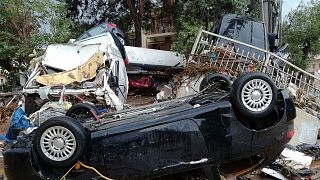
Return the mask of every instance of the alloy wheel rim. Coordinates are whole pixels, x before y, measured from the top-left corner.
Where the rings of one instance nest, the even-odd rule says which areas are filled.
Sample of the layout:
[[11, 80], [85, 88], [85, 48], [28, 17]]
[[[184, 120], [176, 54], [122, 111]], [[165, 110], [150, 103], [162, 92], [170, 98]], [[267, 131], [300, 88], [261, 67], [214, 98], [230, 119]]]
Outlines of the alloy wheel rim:
[[261, 79], [253, 79], [246, 83], [243, 88], [241, 94], [241, 99], [244, 106], [248, 109], [253, 112], [260, 112], [266, 110], [272, 102], [273, 94], [271, 87], [267, 82]]
[[57, 161], [63, 161], [69, 158], [74, 154], [76, 147], [76, 139], [72, 132], [66, 128], [61, 126], [54, 126], [45, 130], [42, 135], [40, 139], [40, 146], [43, 153], [46, 157], [52, 160]]

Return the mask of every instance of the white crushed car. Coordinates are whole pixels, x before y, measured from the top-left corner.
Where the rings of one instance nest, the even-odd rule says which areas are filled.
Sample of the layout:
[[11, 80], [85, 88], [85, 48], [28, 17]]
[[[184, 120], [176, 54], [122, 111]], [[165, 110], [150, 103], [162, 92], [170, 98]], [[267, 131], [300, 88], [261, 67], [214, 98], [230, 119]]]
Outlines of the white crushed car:
[[107, 31], [103, 42], [95, 42], [90, 40], [65, 44], [57, 44], [49, 45], [46, 50], [44, 55], [36, 59], [29, 68], [30, 73], [28, 79], [23, 88], [24, 100], [24, 109], [28, 115], [38, 110], [45, 102], [52, 101], [64, 101], [67, 97], [69, 102], [75, 101], [72, 97], [80, 101], [84, 101], [96, 103], [99, 102], [108, 106], [116, 110], [120, 110], [124, 108], [124, 104], [126, 100], [128, 92], [128, 79], [124, 61], [125, 53], [121, 51], [124, 49], [117, 36]]

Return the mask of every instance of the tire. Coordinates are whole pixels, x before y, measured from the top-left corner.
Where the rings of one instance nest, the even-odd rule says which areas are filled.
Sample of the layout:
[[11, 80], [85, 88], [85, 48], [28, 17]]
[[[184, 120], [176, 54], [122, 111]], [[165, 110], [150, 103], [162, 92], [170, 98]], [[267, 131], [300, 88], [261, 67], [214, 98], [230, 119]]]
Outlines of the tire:
[[[49, 165], [53, 166], [68, 167], [75, 164], [82, 156], [84, 152], [87, 142], [87, 134], [85, 130], [80, 123], [80, 122], [72, 118], [64, 116], [51, 118], [40, 125], [36, 132], [34, 137], [33, 146], [39, 158], [43, 160], [43, 162]], [[67, 141], [71, 144], [66, 145]]]
[[[226, 76], [221, 74], [216, 73], [214, 74], [209, 74], [204, 78], [200, 84], [200, 91], [202, 91], [209, 92], [222, 90], [223, 91], [230, 92], [231, 88], [231, 83], [230, 79]], [[218, 86], [213, 86], [213, 84], [217, 85]], [[204, 89], [209, 88], [206, 90]]]
[[234, 108], [240, 113], [244, 116], [252, 118], [259, 118], [264, 117], [271, 113], [276, 105], [277, 97], [277, 88], [272, 79], [265, 75], [260, 73], [248, 73], [241, 76], [236, 79], [232, 86], [231, 95]]
[[[86, 120], [90, 118], [94, 118], [98, 113], [98, 109], [94, 106], [90, 104], [86, 103], [79, 103], [74, 105], [66, 112], [66, 116], [71, 117], [77, 120], [82, 123], [86, 122]], [[95, 114], [95, 115], [93, 114], [94, 112]]]

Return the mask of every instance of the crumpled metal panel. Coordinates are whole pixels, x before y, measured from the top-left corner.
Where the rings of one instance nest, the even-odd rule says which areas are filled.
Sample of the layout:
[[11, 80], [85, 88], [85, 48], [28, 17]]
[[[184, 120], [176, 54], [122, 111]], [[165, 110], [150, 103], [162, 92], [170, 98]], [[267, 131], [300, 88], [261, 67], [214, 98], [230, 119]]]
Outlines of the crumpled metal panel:
[[67, 85], [76, 82], [81, 82], [92, 79], [93, 78], [97, 75], [96, 70], [100, 67], [104, 66], [104, 57], [103, 59], [104, 53], [105, 52], [99, 51], [93, 55], [87, 62], [80, 66], [72, 70], [58, 73], [43, 75], [36, 78], [36, 81], [41, 84], [48, 86], [56, 86]]
[[[42, 62], [43, 65], [51, 67], [55, 69], [59, 69], [65, 71], [73, 70], [74, 69], [88, 61], [94, 54], [100, 50], [104, 51], [106, 50], [102, 48], [105, 48], [101, 43], [91, 42], [92, 43], [80, 44], [53, 44], [48, 46], [46, 50], [44, 55], [40, 58]], [[111, 42], [107, 41], [102, 41], [100, 42], [105, 42], [105, 44], [111, 44]]]

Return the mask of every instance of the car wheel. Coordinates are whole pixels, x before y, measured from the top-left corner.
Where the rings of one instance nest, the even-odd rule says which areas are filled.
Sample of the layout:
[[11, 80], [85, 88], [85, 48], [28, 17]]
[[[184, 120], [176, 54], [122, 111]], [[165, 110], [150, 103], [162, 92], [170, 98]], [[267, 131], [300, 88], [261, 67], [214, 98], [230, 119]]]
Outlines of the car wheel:
[[[77, 120], [82, 123], [86, 122], [89, 119], [91, 119], [95, 117], [98, 113], [98, 111], [96, 107], [90, 104], [86, 103], [79, 103], [74, 105], [66, 112], [66, 116], [68, 116], [73, 118]], [[93, 114], [94, 113], [96, 114]]]
[[267, 115], [272, 112], [275, 106], [277, 98], [277, 88], [272, 80], [267, 76], [263, 74], [259, 73], [248, 73], [241, 76], [236, 79], [232, 86], [232, 90], [231, 97], [232, 95], [233, 106], [243, 115], [249, 117], [256, 118], [263, 117]]
[[67, 167], [72, 165], [76, 163], [83, 154], [85, 148], [87, 143], [87, 135], [85, 130], [78, 121], [72, 118], [64, 116], [59, 117], [54, 117], [44, 122], [37, 130], [35, 134], [34, 141], [34, 147], [36, 152], [39, 156], [46, 164], [54, 166], [62, 166]]
[[231, 83], [230, 79], [226, 76], [221, 74], [216, 73], [214, 74], [210, 74], [205, 77], [200, 84], [200, 91], [209, 92], [223, 91], [230, 92], [231, 87]]

